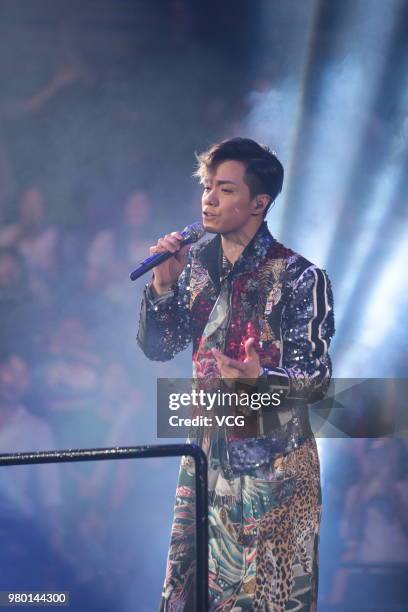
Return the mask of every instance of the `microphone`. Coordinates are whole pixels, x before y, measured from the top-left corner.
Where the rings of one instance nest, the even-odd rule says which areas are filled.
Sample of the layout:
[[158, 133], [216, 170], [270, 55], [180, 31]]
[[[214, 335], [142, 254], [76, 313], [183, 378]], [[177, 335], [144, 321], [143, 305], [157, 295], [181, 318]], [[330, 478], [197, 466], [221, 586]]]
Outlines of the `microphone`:
[[[173, 256], [175, 254], [165, 250], [164, 252], [153, 254], [141, 262], [136, 269], [131, 272], [129, 276], [132, 281], [137, 279], [151, 269]], [[206, 232], [201, 223], [197, 222], [185, 227], [181, 234], [183, 239], [180, 243], [181, 247], [198, 241]]]

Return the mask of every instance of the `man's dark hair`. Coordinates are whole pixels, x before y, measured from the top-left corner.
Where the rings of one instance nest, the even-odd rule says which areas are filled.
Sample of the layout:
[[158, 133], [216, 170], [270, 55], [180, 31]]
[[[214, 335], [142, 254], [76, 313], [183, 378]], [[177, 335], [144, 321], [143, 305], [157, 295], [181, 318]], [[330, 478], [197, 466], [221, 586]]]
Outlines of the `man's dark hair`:
[[283, 166], [274, 153], [265, 145], [260, 144], [250, 139], [237, 137], [213, 144], [210, 148], [196, 156], [198, 163], [197, 169], [193, 175], [199, 178], [200, 183], [204, 183], [209, 174], [213, 173], [221, 162], [232, 160], [243, 162], [246, 167], [244, 179], [249, 188], [251, 198], [264, 193], [270, 195], [271, 199], [264, 211], [265, 217], [270, 206], [282, 189], [284, 173]]

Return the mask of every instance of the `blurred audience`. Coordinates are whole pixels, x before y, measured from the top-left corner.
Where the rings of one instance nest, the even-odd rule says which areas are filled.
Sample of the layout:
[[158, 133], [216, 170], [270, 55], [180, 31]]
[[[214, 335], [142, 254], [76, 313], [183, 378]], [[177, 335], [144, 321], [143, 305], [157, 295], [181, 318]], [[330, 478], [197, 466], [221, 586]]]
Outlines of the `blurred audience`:
[[[408, 436], [400, 438], [379, 438], [365, 441], [364, 452], [360, 454], [359, 475], [344, 491], [345, 500], [338, 518], [338, 532], [342, 546], [340, 557], [340, 566], [335, 568], [327, 601], [332, 605], [338, 605], [346, 601], [359, 605], [368, 604], [370, 600], [365, 599], [371, 591], [371, 581], [375, 579], [379, 585], [376, 602], [379, 606], [398, 602], [403, 603], [408, 595], [405, 585], [407, 581], [401, 582], [401, 576], [408, 576]], [[354, 590], [357, 583], [360, 589], [365, 583], [367, 587], [366, 595]], [[389, 599], [392, 588], [386, 587], [394, 581], [393, 602]]]
[[[3, 351], [7, 349], [17, 351], [22, 350], [25, 354], [29, 354], [33, 357], [37, 350], [41, 350], [43, 328], [42, 323], [44, 311], [38, 304], [31, 286], [25, 262], [20, 252], [15, 248], [0, 248], [0, 315], [1, 319], [0, 336], [0, 346]], [[29, 320], [31, 325], [26, 325]]]
[[[61, 571], [61, 563], [65, 559], [62, 515], [63, 501], [61, 491], [60, 473], [57, 465], [0, 467], [0, 562], [2, 569], [0, 582], [3, 588], [21, 588], [21, 574], [25, 567], [26, 582], [27, 588], [35, 588], [35, 583], [42, 583], [47, 575], [48, 582], [51, 586], [54, 571]], [[0, 453], [8, 453], [45, 450], [55, 450], [56, 444], [52, 430], [46, 420], [31, 413], [24, 401], [31, 379], [27, 362], [18, 354], [11, 354], [0, 361]], [[54, 570], [48, 565], [53, 558]]]
[[103, 360], [93, 351], [91, 331], [79, 316], [60, 319], [49, 331], [49, 341], [39, 362], [36, 371], [37, 384], [41, 390], [42, 397], [48, 411], [55, 412], [86, 410], [98, 392], [100, 382], [98, 370]]
[[152, 218], [152, 206], [149, 195], [146, 191], [136, 190], [128, 194], [123, 205], [123, 214], [122, 223], [119, 230], [120, 247], [124, 260], [130, 265], [138, 262], [146, 257], [146, 253], [149, 253], [148, 247], [150, 241], [146, 231]]
[[29, 285], [35, 297], [40, 301], [47, 303], [52, 299], [52, 283], [56, 281], [57, 273], [59, 269], [59, 249], [61, 237], [61, 232], [57, 227], [47, 221], [45, 200], [42, 192], [37, 186], [31, 186], [23, 191], [20, 196], [17, 208], [18, 212], [18, 217], [16, 221], [0, 228], [0, 247], [13, 248], [19, 252], [24, 259], [27, 271]]
[[340, 527], [348, 558], [358, 562], [381, 563], [389, 561], [408, 563], [408, 475], [407, 471], [408, 459], [406, 439], [389, 439], [379, 438], [368, 442], [362, 459], [360, 476], [347, 492], [343, 516]]

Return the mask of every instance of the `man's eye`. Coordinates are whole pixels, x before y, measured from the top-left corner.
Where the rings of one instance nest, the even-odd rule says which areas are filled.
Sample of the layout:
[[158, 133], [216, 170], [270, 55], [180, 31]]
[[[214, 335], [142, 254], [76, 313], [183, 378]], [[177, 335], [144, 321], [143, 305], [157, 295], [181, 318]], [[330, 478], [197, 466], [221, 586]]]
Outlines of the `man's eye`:
[[211, 189], [211, 188], [207, 186], [206, 188], [206, 186], [202, 189], [205, 191], [207, 191]]
[[221, 190], [225, 193], [233, 193], [233, 191], [228, 189], [225, 189], [225, 188]]

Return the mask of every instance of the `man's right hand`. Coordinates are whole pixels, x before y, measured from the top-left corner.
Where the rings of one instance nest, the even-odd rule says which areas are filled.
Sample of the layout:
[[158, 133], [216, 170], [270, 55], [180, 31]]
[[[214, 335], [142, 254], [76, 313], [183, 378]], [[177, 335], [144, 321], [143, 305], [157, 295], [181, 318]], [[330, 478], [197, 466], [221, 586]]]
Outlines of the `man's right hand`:
[[173, 232], [159, 239], [156, 245], [150, 247], [150, 255], [166, 251], [174, 253], [175, 255], [154, 268], [154, 273], [152, 287], [157, 294], [161, 295], [170, 289], [173, 283], [177, 281], [186, 264], [188, 252], [192, 244], [186, 245], [180, 248], [180, 242], [184, 239], [179, 232]]

